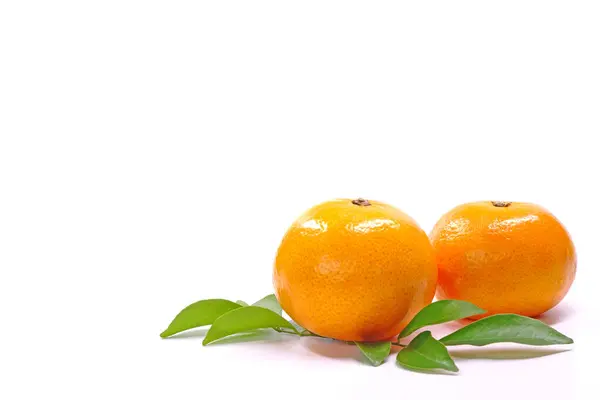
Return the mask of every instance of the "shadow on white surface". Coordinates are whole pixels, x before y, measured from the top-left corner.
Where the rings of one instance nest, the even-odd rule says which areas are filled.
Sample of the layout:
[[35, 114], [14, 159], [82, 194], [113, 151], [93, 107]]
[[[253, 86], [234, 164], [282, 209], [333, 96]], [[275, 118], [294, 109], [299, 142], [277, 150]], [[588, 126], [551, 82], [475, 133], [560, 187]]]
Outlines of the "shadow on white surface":
[[575, 309], [568, 304], [562, 303], [552, 309], [538, 317], [537, 319], [549, 325], [553, 325], [555, 324], [564, 322], [574, 317], [575, 313]]
[[354, 345], [350, 345], [343, 342], [335, 341], [330, 339], [314, 338], [305, 338], [303, 341], [303, 345], [312, 352], [324, 357], [338, 359], [348, 359], [352, 358], [357, 360], [361, 359], [360, 351]]
[[537, 358], [560, 353], [570, 351], [570, 349], [548, 348], [483, 348], [470, 348], [466, 349], [449, 349], [450, 356], [464, 360], [475, 359], [513, 360]]

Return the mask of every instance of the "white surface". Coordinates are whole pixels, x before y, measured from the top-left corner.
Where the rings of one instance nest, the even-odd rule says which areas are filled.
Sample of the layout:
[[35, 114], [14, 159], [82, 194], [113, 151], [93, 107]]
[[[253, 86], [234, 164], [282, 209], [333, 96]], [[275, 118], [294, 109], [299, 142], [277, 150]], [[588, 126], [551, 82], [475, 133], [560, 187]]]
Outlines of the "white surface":
[[[585, 398], [597, 351], [599, 256], [598, 144], [600, 99], [600, 5], [596, 2], [397, 2], [313, 1], [177, 2], [155, 1], [53, 2], [7, 1], [0, 4], [0, 265], [2, 398], [122, 399], [233, 398], [410, 398], [463, 399], [528, 398]], [[377, 199], [399, 206], [428, 230], [444, 212], [461, 202], [490, 199], [538, 202], [554, 212], [570, 230], [579, 254], [578, 278], [564, 303], [547, 318], [576, 341], [573, 351], [527, 359], [489, 360], [500, 355], [495, 348], [454, 351], [461, 374], [450, 376], [414, 373], [396, 367], [392, 359], [377, 369], [361, 363], [352, 347], [316, 340], [279, 337], [251, 342], [201, 347], [201, 336], [161, 341], [158, 335], [184, 305], [203, 298], [220, 297], [253, 301], [271, 292], [271, 266], [280, 238], [296, 216], [311, 205], [331, 198], [359, 196]]]

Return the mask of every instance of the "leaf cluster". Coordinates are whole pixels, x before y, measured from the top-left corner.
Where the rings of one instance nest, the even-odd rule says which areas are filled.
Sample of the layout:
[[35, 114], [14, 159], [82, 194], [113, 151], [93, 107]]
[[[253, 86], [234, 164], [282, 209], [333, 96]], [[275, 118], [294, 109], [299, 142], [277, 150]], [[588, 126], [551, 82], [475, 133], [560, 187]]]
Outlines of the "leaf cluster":
[[[447, 350], [447, 346], [462, 345], [483, 346], [494, 343], [508, 342], [538, 346], [562, 344], [572, 344], [573, 340], [542, 322], [538, 320], [515, 314], [499, 314], [486, 317], [471, 323], [438, 340], [432, 336], [430, 331], [422, 331], [406, 345], [400, 341], [424, 327], [484, 314], [486, 311], [469, 302], [454, 300], [442, 300], [430, 304], [417, 313], [395, 340], [372, 343], [362, 342], [353, 342], [371, 365], [380, 366], [390, 354], [393, 345], [403, 348], [397, 353], [396, 360], [399, 365], [409, 369], [442, 370], [457, 372], [458, 368]], [[320, 336], [307, 330], [292, 320], [287, 320], [282, 315], [282, 309], [275, 296], [271, 294], [250, 305], [240, 300], [235, 302], [222, 299], [201, 300], [186, 307], [176, 316], [160, 337], [165, 338], [190, 329], [211, 325], [203, 341], [203, 346], [232, 335], [262, 329], [272, 329], [278, 332], [301, 336]]]

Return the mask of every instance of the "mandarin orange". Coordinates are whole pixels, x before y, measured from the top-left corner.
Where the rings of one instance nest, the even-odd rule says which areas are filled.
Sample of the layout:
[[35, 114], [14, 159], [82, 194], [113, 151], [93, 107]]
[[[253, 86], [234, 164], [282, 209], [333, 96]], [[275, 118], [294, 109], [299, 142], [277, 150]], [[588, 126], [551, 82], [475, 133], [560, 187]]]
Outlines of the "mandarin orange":
[[376, 201], [340, 199], [319, 204], [307, 211], [294, 222], [285, 235], [278, 250], [275, 261], [273, 279], [276, 295], [286, 313], [302, 326], [318, 335], [348, 341], [377, 341], [391, 338], [399, 332], [421, 308], [430, 303], [434, 295], [437, 276], [437, 271], [432, 247], [425, 233], [412, 218], [392, 206]]
[[489, 312], [474, 319], [497, 313], [515, 313], [527, 316], [538, 316], [558, 304], [567, 293], [574, 279], [576, 270], [576, 254], [572, 240], [563, 225], [549, 212], [540, 206], [528, 203], [486, 201], [464, 204], [455, 208], [446, 214], [437, 222], [430, 236], [435, 251], [439, 274], [437, 297], [441, 299], [458, 299], [471, 302]]

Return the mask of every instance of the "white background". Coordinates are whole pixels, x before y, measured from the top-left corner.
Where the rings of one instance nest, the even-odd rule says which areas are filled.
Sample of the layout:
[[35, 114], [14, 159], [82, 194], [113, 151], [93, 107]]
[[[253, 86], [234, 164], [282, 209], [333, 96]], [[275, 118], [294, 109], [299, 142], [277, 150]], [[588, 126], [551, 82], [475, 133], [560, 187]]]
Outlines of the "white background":
[[[296, 399], [405, 398], [584, 398], [597, 349], [599, 257], [598, 135], [600, 131], [600, 4], [594, 1], [425, 1], [408, 3], [372, 1], [118, 1], [0, 1], [0, 334], [1, 398], [123, 399], [234, 398]], [[389, 202], [413, 216], [427, 232], [444, 212], [463, 202], [487, 199], [537, 202], [551, 210], [569, 228], [579, 253], [578, 277], [564, 302], [544, 318], [576, 341], [571, 351], [548, 355], [549, 349], [466, 348], [453, 351], [461, 371], [455, 376], [409, 372], [396, 366], [392, 357], [380, 368], [366, 366], [352, 347], [308, 338], [257, 336], [250, 342], [201, 347], [203, 330], [182, 339], [161, 340], [158, 335], [182, 307], [199, 299], [217, 297], [254, 301], [272, 291], [270, 270], [279, 241], [290, 223], [309, 206], [332, 198], [358, 196]]]

